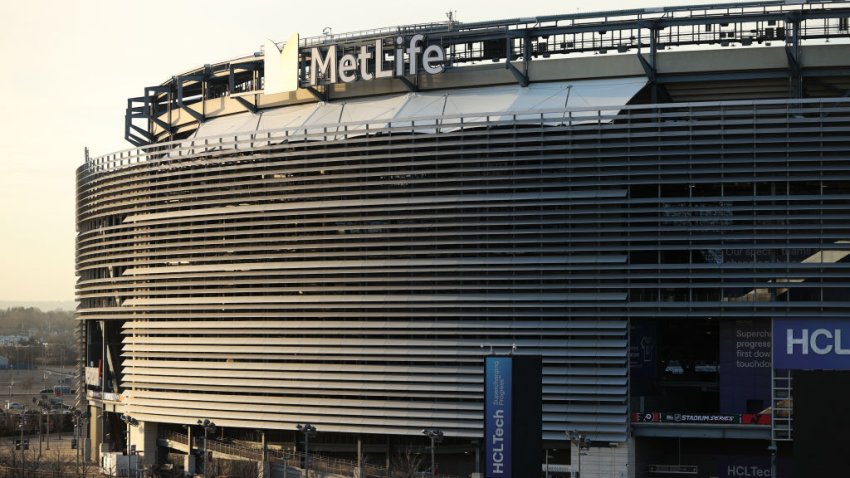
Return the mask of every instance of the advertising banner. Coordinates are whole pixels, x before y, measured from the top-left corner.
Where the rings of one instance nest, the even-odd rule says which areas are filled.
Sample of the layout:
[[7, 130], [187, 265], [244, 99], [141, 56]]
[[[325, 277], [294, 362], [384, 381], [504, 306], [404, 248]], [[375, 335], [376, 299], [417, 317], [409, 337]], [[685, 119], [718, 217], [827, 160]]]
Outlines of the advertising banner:
[[512, 428], [512, 357], [486, 357], [485, 362], [485, 472], [486, 478], [511, 478]]
[[646, 412], [634, 412], [631, 419], [633, 423], [681, 423], [704, 424], [725, 424], [766, 425], [771, 425], [771, 415], [766, 413], [762, 414], [749, 413], [735, 414], [708, 414], [686, 413]]
[[633, 377], [655, 378], [657, 375], [657, 324], [653, 321], [632, 320], [630, 323], [630, 335], [629, 362], [630, 372]]
[[805, 370], [850, 370], [850, 321], [838, 319], [774, 319], [773, 333], [774, 367], [778, 369]]
[[720, 322], [720, 352], [719, 356], [720, 404], [719, 412], [727, 414], [744, 412], [756, 413], [770, 406], [771, 388], [771, 339], [770, 320], [724, 320]]

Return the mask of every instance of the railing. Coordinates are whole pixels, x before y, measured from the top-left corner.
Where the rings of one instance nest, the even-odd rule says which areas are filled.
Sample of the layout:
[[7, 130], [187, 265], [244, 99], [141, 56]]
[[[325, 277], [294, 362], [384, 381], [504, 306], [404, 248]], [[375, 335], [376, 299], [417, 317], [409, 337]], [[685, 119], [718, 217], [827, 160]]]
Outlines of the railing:
[[[332, 458], [310, 453], [309, 460], [311, 472], [315, 472], [345, 476], [358, 476], [358, 462], [351, 460]], [[259, 461], [264, 460], [262, 448], [223, 442], [209, 438], [205, 447], [209, 451]], [[275, 461], [294, 468], [303, 469], [307, 457], [301, 452], [293, 452], [283, 449], [267, 449], [267, 461]], [[366, 463], [360, 464], [361, 478], [403, 478], [410, 474], [398, 470], [388, 469], [383, 466]], [[187, 435], [175, 432], [165, 432], [161, 438], [185, 445], [189, 443]], [[202, 449], [204, 445], [202, 437], [193, 437], [193, 448]], [[437, 474], [435, 478], [462, 478], [455, 475]]]
[[0, 465], [0, 478], [94, 478], [98, 478], [103, 476], [99, 468], [95, 466], [88, 466], [84, 474], [81, 467], [80, 471], [74, 470], [68, 470], [68, 468], [51, 470], [45, 469], [33, 469], [28, 466], [24, 468], [11, 466]]
[[342, 140], [378, 134], [393, 134], [428, 130], [437, 133], [472, 128], [525, 125], [576, 127], [624, 121], [634, 123], [655, 118], [661, 121], [700, 121], [700, 114], [727, 116], [752, 114], [756, 109], [771, 109], [775, 114], [798, 115], [817, 108], [833, 108], [837, 114], [850, 106], [850, 98], [817, 98], [809, 99], [746, 100], [736, 101], [614, 106], [542, 110], [531, 112], [483, 112], [410, 118], [382, 119], [367, 121], [309, 125], [260, 131], [251, 131], [233, 135], [208, 137], [159, 143], [137, 148], [131, 148], [102, 156], [85, 158], [88, 175], [124, 168], [149, 161], [177, 161], [205, 153], [246, 151], [297, 143]]

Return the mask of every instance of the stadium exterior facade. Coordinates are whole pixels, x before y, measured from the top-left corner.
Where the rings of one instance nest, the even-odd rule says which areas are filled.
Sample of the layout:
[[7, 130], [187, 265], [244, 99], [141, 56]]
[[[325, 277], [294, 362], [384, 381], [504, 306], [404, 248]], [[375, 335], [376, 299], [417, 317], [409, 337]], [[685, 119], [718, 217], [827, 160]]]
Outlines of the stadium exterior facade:
[[[779, 467], [793, 440], [790, 371], [774, 368], [769, 337], [773, 320], [847, 319], [850, 194], [850, 49], [846, 3], [763, 3], [637, 10], [476, 23], [429, 24], [296, 40], [296, 90], [268, 93], [272, 50], [186, 72], [128, 101], [126, 132], [135, 149], [87, 159], [78, 170], [77, 265], [85, 382], [79, 397], [90, 410], [92, 452], [125, 446], [122, 412], [139, 420], [130, 437], [148, 465], [200, 419], [213, 420], [224, 437], [265, 440], [300, 449], [296, 424], [316, 426], [310, 449], [337, 457], [365, 455], [386, 464], [401, 445], [426, 446], [421, 429], [438, 428], [447, 436], [438, 453], [446, 472], [461, 475], [479, 470], [483, 420], [483, 362], [488, 354], [542, 356], [543, 444], [554, 474], [577, 469], [578, 447], [570, 431], [590, 441], [582, 472], [589, 476], [652, 476], [663, 471], [727, 477], [735, 466], [763, 468], [770, 442], [778, 445]], [[735, 449], [738, 457], [725, 463], [711, 457]], [[383, 45], [380, 64], [354, 53], [372, 54]], [[329, 81], [344, 68], [351, 81]]]

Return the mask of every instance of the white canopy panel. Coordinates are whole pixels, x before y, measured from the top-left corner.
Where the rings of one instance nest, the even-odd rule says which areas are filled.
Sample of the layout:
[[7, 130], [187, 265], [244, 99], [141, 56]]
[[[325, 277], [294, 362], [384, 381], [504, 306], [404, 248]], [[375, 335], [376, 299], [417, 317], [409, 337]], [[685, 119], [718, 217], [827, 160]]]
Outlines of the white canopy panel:
[[[263, 111], [259, 114], [245, 113], [209, 120], [199, 127], [193, 138], [251, 133], [257, 131], [288, 129], [305, 129], [309, 132], [341, 132], [363, 131], [385, 128], [391, 121], [393, 127], [412, 126], [416, 132], [431, 133], [457, 130], [462, 122], [507, 121], [517, 117], [528, 119], [545, 111], [579, 109], [572, 113], [572, 118], [595, 117], [599, 108], [605, 113], [616, 113], [616, 108], [605, 112], [604, 108], [625, 105], [648, 82], [645, 77], [622, 78], [543, 83], [533, 83], [526, 87], [518, 85], [507, 85], [411, 93], [296, 105]], [[589, 107], [594, 111], [580, 111]]]
[[230, 135], [235, 135], [257, 130], [261, 115], [248, 112], [239, 114], [226, 116], [212, 119], [205, 122], [200, 125], [192, 138], [211, 137], [218, 137]]
[[302, 126], [317, 110], [324, 105], [321, 103], [311, 103], [309, 104], [302, 104], [268, 110], [262, 112], [258, 130], [265, 130], [294, 128]]

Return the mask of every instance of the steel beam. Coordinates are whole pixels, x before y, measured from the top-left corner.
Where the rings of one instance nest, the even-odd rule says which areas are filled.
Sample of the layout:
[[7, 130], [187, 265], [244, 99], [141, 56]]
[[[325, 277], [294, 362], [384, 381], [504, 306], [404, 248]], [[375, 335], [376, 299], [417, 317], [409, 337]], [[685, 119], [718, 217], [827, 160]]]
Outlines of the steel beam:
[[418, 85], [415, 84], [403, 76], [397, 76], [399, 77], [395, 77], [411, 92], [415, 92], [419, 90]]

